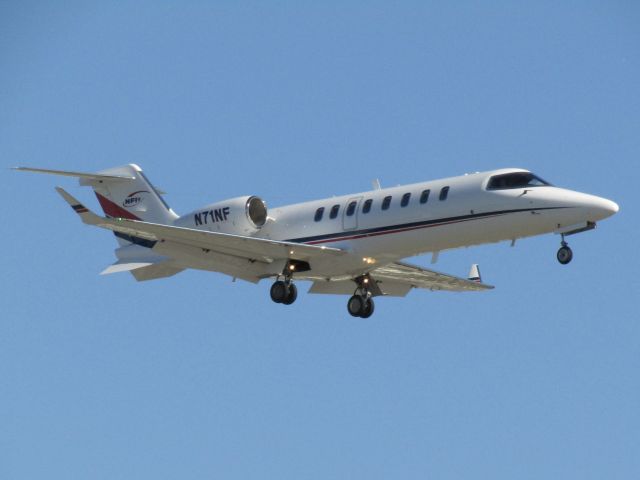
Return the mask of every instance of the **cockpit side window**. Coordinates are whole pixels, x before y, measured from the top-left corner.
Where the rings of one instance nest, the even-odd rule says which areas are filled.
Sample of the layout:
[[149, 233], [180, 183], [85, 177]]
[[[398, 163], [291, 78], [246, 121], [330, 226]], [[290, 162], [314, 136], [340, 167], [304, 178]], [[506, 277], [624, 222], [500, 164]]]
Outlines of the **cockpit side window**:
[[539, 177], [529, 172], [516, 172], [492, 176], [487, 185], [487, 190], [496, 190], [521, 188], [543, 186], [550, 186], [550, 184]]

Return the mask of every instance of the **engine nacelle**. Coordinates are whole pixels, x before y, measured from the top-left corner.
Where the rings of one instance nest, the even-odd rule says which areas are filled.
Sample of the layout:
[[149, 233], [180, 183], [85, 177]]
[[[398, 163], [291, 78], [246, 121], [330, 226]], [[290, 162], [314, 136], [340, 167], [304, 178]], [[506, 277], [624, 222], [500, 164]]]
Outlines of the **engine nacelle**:
[[207, 205], [190, 213], [183, 215], [174, 222], [176, 226], [240, 235], [253, 235], [267, 222], [267, 208], [265, 202], [257, 196], [243, 196]]

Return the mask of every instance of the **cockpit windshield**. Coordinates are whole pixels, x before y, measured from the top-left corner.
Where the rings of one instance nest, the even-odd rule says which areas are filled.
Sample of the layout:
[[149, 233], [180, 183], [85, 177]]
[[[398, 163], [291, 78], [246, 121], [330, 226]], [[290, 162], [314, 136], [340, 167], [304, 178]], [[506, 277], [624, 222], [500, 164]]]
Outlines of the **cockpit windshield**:
[[514, 172], [512, 173], [502, 174], [491, 177], [487, 185], [488, 190], [510, 189], [531, 187], [546, 186], [551, 186], [549, 183], [529, 172]]

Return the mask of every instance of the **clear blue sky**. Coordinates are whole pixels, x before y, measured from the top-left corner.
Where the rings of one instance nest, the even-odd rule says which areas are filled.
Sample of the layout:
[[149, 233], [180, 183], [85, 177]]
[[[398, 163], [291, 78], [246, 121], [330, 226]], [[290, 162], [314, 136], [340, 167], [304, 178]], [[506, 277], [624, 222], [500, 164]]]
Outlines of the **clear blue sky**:
[[[633, 1], [588, 2], [41, 2], [0, 2], [0, 156], [3, 212], [0, 342], [0, 479], [268, 478], [273, 479], [639, 478], [640, 472], [640, 354], [639, 297], [640, 7]], [[96, 274], [113, 261], [114, 236], [82, 225], [54, 191], [54, 184], [64, 186], [95, 208], [95, 197], [72, 180], [10, 172], [8, 166], [23, 165], [91, 171], [138, 162], [179, 214], [211, 201], [247, 194], [260, 195], [272, 206], [368, 189], [372, 178], [393, 185], [507, 166], [527, 167], [555, 184], [612, 198], [622, 211], [593, 231], [570, 239], [576, 258], [567, 268], [555, 261], [559, 239], [553, 236], [443, 253], [437, 268], [463, 276], [476, 261], [495, 291], [479, 294], [412, 292], [406, 299], [379, 299], [375, 316], [366, 321], [347, 316], [344, 297], [302, 295], [289, 309], [271, 303], [267, 283], [254, 286], [211, 273], [189, 272], [155, 282], [137, 283], [127, 274], [100, 277]]]

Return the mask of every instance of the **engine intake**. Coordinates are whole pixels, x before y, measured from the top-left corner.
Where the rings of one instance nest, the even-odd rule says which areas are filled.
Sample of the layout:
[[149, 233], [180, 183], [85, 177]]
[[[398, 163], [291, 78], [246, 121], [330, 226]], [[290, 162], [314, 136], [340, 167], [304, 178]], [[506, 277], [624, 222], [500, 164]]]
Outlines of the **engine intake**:
[[246, 203], [246, 214], [249, 220], [253, 223], [256, 228], [260, 228], [266, 223], [267, 217], [267, 210], [265, 202], [261, 198], [254, 196], [250, 196]]

